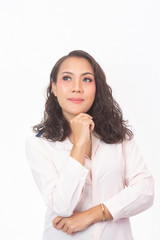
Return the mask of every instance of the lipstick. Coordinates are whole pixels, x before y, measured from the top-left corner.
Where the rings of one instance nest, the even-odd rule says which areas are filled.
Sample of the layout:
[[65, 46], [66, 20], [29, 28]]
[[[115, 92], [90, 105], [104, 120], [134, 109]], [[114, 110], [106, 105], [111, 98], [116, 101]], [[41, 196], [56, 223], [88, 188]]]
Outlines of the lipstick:
[[81, 98], [68, 98], [68, 100], [75, 104], [78, 104], [83, 102], [85, 100]]

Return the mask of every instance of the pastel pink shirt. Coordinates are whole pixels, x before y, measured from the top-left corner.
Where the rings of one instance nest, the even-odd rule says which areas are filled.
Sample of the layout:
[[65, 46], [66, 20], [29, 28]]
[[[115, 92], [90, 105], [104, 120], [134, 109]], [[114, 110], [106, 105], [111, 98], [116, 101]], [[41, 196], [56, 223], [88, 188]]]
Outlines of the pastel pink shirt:
[[[129, 217], [137, 214], [149, 208], [153, 202], [153, 179], [145, 164], [145, 162], [136, 144], [134, 139], [117, 144], [107, 144], [100, 140], [92, 134], [92, 154], [91, 159], [85, 158], [85, 167], [69, 155], [72, 148], [72, 144], [67, 137], [64, 142], [55, 142], [39, 137], [33, 136], [26, 141], [26, 155], [36, 183], [41, 193], [47, 208], [43, 237], [43, 240], [80, 240], [84, 239], [89, 240], [133, 240], [130, 224]], [[66, 217], [72, 215], [73, 211], [83, 211], [101, 203], [105, 205], [113, 216], [113, 220], [95, 223], [83, 231], [75, 233], [74, 235], [69, 235], [60, 230], [53, 228], [52, 221], [56, 216], [62, 216]]]

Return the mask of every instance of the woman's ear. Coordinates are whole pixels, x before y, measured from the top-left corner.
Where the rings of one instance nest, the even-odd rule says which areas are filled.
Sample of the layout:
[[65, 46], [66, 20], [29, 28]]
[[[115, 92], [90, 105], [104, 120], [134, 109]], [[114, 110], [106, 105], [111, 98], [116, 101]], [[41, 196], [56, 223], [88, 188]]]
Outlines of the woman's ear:
[[53, 81], [51, 87], [52, 87], [52, 91], [57, 98], [57, 96], [56, 85]]

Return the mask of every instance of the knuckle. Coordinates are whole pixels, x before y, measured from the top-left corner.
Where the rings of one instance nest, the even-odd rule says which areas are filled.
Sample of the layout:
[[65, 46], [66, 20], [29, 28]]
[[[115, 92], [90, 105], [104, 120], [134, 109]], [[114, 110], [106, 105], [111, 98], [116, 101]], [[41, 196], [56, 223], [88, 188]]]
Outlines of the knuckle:
[[65, 225], [68, 227], [70, 227], [70, 223], [69, 220], [66, 220]]
[[66, 219], [66, 223], [69, 224], [70, 224], [70, 220], [68, 219]]
[[72, 226], [71, 224], [70, 229], [73, 230], [74, 228], [73, 224]]
[[57, 227], [58, 231], [60, 228], [59, 224]]

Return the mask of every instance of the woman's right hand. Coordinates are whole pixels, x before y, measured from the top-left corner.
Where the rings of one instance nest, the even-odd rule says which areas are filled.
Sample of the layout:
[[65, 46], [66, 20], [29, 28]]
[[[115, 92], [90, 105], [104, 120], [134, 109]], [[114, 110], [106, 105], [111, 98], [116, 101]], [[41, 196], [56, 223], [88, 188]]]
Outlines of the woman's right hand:
[[85, 165], [85, 157], [87, 146], [88, 146], [92, 143], [89, 142], [91, 141], [90, 136], [91, 131], [93, 131], [94, 127], [94, 123], [91, 116], [87, 114], [83, 113], [81, 113], [78, 115], [70, 121], [71, 131], [72, 129], [72, 134], [74, 139], [73, 141], [73, 145], [70, 156], [72, 157], [78, 161], [83, 165]]
[[72, 132], [74, 139], [74, 145], [84, 146], [88, 143], [90, 139], [90, 134], [92, 130], [93, 132], [94, 127], [94, 123], [91, 116], [88, 114], [84, 113], [80, 113], [70, 121], [70, 124]]

